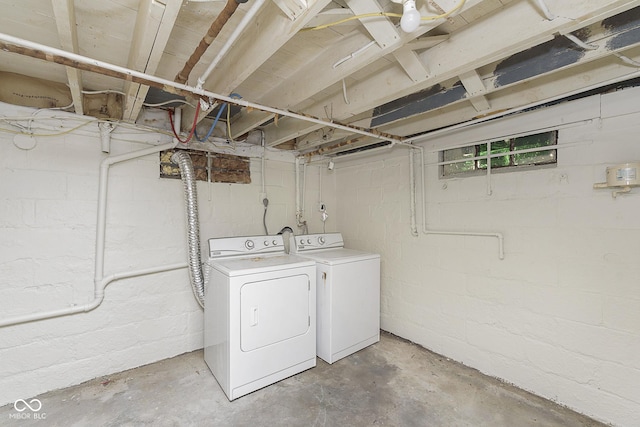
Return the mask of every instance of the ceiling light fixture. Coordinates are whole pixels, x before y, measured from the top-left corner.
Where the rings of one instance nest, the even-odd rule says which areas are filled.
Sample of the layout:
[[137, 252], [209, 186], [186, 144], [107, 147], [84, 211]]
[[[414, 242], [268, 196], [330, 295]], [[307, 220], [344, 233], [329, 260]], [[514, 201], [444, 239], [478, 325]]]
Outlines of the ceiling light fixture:
[[416, 7], [415, 0], [405, 0], [403, 3], [403, 14], [400, 21], [400, 26], [403, 31], [407, 33], [413, 32], [417, 30], [420, 24], [421, 16]]

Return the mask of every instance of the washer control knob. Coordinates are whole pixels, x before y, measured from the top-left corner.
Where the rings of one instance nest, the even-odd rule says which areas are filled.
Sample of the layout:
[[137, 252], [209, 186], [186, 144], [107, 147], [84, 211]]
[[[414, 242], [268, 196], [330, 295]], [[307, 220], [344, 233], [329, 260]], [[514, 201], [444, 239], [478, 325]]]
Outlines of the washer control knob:
[[273, 240], [272, 243], [274, 246], [277, 245], [277, 241], [275, 240]]
[[264, 243], [265, 246], [269, 246], [269, 241], [267, 240], [265, 240]]
[[324, 245], [325, 244], [325, 240], [324, 236], [320, 236], [318, 239], [318, 241], [320, 245]]
[[301, 245], [304, 245], [305, 241], [304, 243], [304, 239], [301, 239], [300, 242]]
[[253, 241], [251, 240], [247, 240], [245, 243], [245, 247], [249, 250], [251, 250], [253, 249], [255, 245]]
[[307, 244], [311, 244], [311, 239], [307, 239], [306, 243], [307, 241]]

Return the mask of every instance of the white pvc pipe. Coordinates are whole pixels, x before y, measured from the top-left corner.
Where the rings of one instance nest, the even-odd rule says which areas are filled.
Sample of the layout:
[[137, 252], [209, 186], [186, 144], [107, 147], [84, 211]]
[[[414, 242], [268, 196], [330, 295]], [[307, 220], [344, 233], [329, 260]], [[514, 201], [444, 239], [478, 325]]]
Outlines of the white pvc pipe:
[[551, 21], [555, 19], [555, 15], [551, 12], [544, 1], [545, 0], [536, 0], [546, 18]]
[[300, 202], [299, 179], [299, 168], [300, 170], [299, 164], [300, 158], [296, 157], [295, 160], [295, 201], [296, 217], [297, 221], [299, 219], [300, 211]]
[[487, 172], [486, 176], [487, 180], [487, 195], [492, 195], [492, 184], [491, 180], [492, 164], [492, 159], [494, 159], [490, 156], [491, 152], [491, 141], [487, 141], [487, 152], [488, 156], [486, 160], [487, 162]]
[[337, 129], [345, 130], [353, 133], [372, 137], [383, 140], [399, 143], [403, 142], [402, 137], [391, 135], [382, 135], [378, 132], [370, 131], [325, 120], [259, 104], [208, 91], [201, 88], [194, 87], [115, 65], [37, 43], [18, 38], [4, 33], [0, 33], [0, 41], [61, 57], [80, 63], [124, 74], [171, 88], [177, 89], [205, 97], [214, 98], [223, 102], [288, 117]]
[[104, 261], [106, 226], [106, 211], [108, 188], [108, 176], [110, 166], [117, 163], [145, 156], [176, 147], [176, 143], [168, 143], [120, 155], [108, 157], [101, 162], [99, 176], [98, 206], [96, 232], [94, 286], [94, 299], [87, 304], [44, 312], [26, 315], [0, 320], [0, 327], [13, 325], [85, 312], [91, 311], [99, 306], [104, 299], [104, 291], [107, 285], [116, 280], [174, 270], [187, 267], [187, 263], [180, 263], [137, 270], [129, 272], [123, 272], [104, 277]]
[[420, 150], [422, 189], [422, 208], [423, 212], [422, 217], [422, 221], [423, 233], [426, 235], [451, 235], [466, 236], [489, 237], [497, 238], [499, 246], [499, 258], [504, 260], [504, 238], [502, 234], [497, 232], [480, 232], [458, 231], [432, 230], [427, 228], [426, 201], [426, 185], [425, 172], [424, 151], [422, 147], [418, 146], [413, 148]]
[[[168, 124], [174, 128], [172, 130], [176, 133], [174, 134], [180, 135], [181, 125], [182, 111], [182, 107], [178, 108], [174, 108], [174, 118], [173, 125], [170, 120]], [[173, 139], [173, 143], [177, 146], [180, 142], [174, 135]]]
[[416, 185], [414, 169], [414, 151], [412, 148], [409, 152], [409, 162], [410, 184], [410, 219], [411, 233], [414, 237], [418, 237], [419, 235], [417, 228], [416, 215]]
[[202, 88], [209, 76], [238, 38], [265, 2], [267, 0], [255, 0], [252, 6], [244, 16], [239, 24], [237, 25], [232, 33], [210, 64], [206, 70], [197, 80], [197, 88]]
[[261, 144], [262, 148], [261, 163], [261, 175], [262, 193], [263, 197], [266, 197], [266, 178], [265, 163], [266, 165], [265, 158], [266, 149], [265, 145], [266, 139], [263, 130], [260, 130], [261, 134]]

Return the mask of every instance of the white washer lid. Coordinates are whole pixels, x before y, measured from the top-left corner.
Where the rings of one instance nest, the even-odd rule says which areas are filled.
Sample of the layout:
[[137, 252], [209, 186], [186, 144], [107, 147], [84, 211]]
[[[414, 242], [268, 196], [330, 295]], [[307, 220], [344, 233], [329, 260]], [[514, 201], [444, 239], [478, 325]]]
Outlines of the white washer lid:
[[315, 260], [317, 262], [330, 265], [334, 265], [373, 259], [379, 259], [381, 255], [357, 250], [342, 248], [335, 249], [331, 249], [305, 252], [299, 255], [303, 257]]
[[313, 266], [316, 264], [311, 260], [293, 255], [281, 254], [245, 257], [233, 257], [227, 258], [209, 259], [208, 263], [211, 267], [216, 269], [229, 276], [236, 276], [283, 270], [286, 269]]

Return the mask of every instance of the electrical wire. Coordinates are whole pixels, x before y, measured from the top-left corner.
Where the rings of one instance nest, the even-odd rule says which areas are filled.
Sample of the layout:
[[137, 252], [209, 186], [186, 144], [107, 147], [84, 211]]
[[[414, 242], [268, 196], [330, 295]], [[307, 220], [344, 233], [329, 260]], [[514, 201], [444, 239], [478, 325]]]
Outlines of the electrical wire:
[[193, 124], [190, 132], [188, 135], [186, 140], [182, 140], [176, 132], [174, 125], [173, 116], [173, 112], [170, 108], [169, 113], [169, 118], [171, 127], [173, 134], [178, 141], [184, 144], [188, 143], [192, 138], [195, 132], [198, 120], [198, 116], [200, 111], [200, 102], [198, 102], [195, 113], [194, 118]]
[[[95, 121], [87, 121], [77, 126], [61, 132], [49, 134], [37, 134], [21, 131], [16, 131], [8, 129], [4, 129], [0, 128], [0, 132], [1, 131], [14, 134], [22, 134], [29, 135], [35, 137], [53, 137], [60, 136], [68, 134], [85, 126], [90, 123], [92, 123]], [[21, 127], [21, 126], [13, 124], [6, 122], [9, 124], [17, 127]], [[5, 121], [7, 120], [2, 120]]]
[[[231, 108], [227, 108], [227, 131], [228, 139], [233, 143], [234, 149], [235, 151], [235, 142], [232, 137], [231, 130], [230, 121], [230, 114]], [[231, 98], [242, 99], [242, 96], [236, 93], [231, 93], [230, 96]]]
[[84, 94], [94, 95], [95, 94], [102, 94], [115, 93], [124, 96], [128, 95], [124, 92], [117, 90], [105, 89], [107, 90], [98, 90], [94, 91], [82, 90], [81, 92]]
[[266, 197], [263, 201], [264, 206], [263, 223], [265, 234], [266, 235], [270, 234], [268, 232], [266, 221], [266, 218], [269, 201]]
[[173, 99], [175, 100], [170, 100], [158, 103], [143, 103], [143, 106], [150, 107], [158, 107], [173, 103], [180, 103], [191, 106], [191, 107], [196, 108], [196, 106], [189, 102], [185, 100], [181, 99]]
[[[373, 12], [353, 16], [334, 22], [313, 27], [305, 28], [299, 31], [312, 31], [324, 29], [354, 20], [372, 17], [392, 17], [401, 18], [402, 14], [387, 12]], [[447, 17], [459, 10], [464, 6], [466, 0], [461, 0], [454, 8], [449, 11], [439, 15], [421, 17], [421, 21], [429, 21], [436, 20]]]
[[197, 130], [195, 132], [195, 137], [197, 141], [201, 142], [205, 142], [208, 140], [212, 133], [215, 127], [218, 122], [220, 117], [224, 110], [227, 105], [226, 103], [223, 103], [220, 108], [210, 128], [205, 137], [201, 139], [198, 135]]

